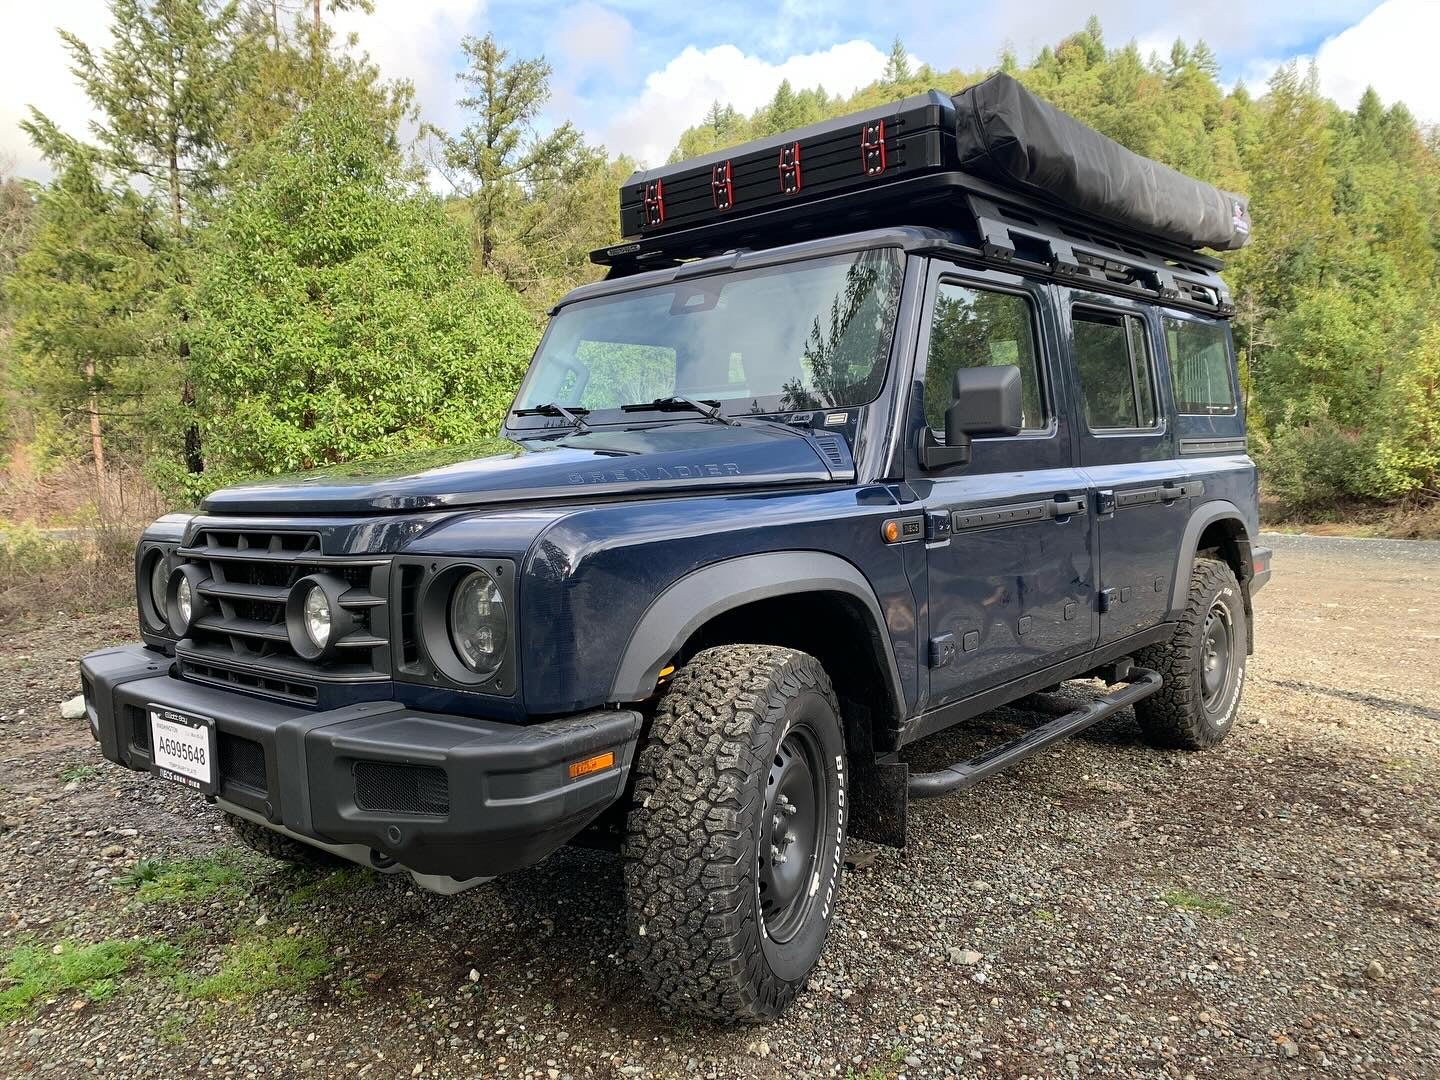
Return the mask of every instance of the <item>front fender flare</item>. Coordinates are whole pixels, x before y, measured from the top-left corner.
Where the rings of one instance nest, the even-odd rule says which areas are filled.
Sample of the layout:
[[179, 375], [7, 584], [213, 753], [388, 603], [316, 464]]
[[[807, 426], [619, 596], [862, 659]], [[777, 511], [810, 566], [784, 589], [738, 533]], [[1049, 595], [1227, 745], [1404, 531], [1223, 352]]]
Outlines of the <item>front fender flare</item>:
[[905, 716], [905, 702], [898, 668], [881, 606], [868, 580], [854, 565], [833, 554], [813, 550], [756, 554], [726, 560], [697, 569], [671, 584], [651, 603], [631, 634], [623, 652], [610, 693], [610, 701], [629, 702], [643, 700], [653, 693], [660, 670], [701, 626], [722, 613], [756, 601], [781, 596], [820, 592], [841, 593], [860, 601], [872, 623], [872, 631], [884, 655], [883, 669], [895, 716]]

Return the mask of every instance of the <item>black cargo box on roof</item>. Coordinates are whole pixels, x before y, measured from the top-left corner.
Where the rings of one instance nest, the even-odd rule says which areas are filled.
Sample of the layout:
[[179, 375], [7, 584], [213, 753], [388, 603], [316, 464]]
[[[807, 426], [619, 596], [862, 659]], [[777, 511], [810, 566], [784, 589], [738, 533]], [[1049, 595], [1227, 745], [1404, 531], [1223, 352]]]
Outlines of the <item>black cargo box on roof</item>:
[[620, 223], [625, 242], [593, 253], [594, 261], [614, 265], [628, 258], [686, 257], [712, 250], [720, 236], [734, 235], [751, 244], [757, 231], [777, 232], [804, 222], [811, 234], [832, 223], [852, 230], [871, 224], [918, 224], [905, 219], [922, 201], [930, 223], [941, 217], [950, 191], [957, 218], [970, 212], [966, 193], [990, 186], [1015, 194], [1018, 203], [1053, 210], [1055, 217], [1184, 250], [1240, 248], [1249, 238], [1248, 202], [1137, 155], [1029, 93], [1009, 75], [998, 74], [950, 98], [937, 90], [630, 176], [620, 190]]

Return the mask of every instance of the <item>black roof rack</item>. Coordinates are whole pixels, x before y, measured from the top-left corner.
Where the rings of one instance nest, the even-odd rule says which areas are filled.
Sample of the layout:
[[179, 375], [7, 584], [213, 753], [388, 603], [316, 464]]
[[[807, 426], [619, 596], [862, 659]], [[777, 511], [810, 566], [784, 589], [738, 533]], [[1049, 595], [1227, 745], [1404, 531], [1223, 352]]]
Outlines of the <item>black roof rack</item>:
[[721, 216], [688, 228], [641, 236], [591, 253], [592, 262], [610, 267], [609, 277], [619, 277], [745, 248], [767, 249], [811, 239], [890, 226], [916, 226], [936, 228], [949, 240], [941, 246], [972, 262], [1007, 268], [1105, 292], [1159, 300], [1177, 306], [1227, 317], [1235, 312], [1229, 290], [1219, 275], [1221, 260], [998, 187], [968, 173], [953, 171], [916, 175], [881, 186], [859, 188], [742, 215]]

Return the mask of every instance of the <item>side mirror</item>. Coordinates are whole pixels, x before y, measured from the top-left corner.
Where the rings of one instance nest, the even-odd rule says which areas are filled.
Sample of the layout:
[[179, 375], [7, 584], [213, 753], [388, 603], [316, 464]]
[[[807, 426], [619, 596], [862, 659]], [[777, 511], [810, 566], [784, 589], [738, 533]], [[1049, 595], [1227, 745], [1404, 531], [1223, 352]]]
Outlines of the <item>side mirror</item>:
[[1022, 430], [1022, 383], [1020, 369], [1013, 365], [958, 368], [954, 374], [954, 392], [952, 401], [945, 413], [945, 441], [943, 445], [934, 442], [926, 431], [921, 433], [920, 458], [922, 466], [928, 469], [968, 463], [970, 459], [971, 439], [976, 436], [1015, 435]]

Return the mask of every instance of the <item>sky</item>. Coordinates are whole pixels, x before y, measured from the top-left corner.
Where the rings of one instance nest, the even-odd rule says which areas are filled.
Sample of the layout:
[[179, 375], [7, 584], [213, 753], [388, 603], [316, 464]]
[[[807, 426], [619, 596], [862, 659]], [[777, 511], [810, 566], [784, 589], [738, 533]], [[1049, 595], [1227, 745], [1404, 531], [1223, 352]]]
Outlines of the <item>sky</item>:
[[[1440, 78], [1434, 73], [1434, 42], [1440, 39], [1440, 0], [1192, 0], [1182, 5], [1113, 0], [971, 0], [942, 6], [931, 0], [825, 3], [814, 0], [729, 0], [720, 4], [677, 0], [374, 0], [375, 14], [345, 13], [337, 18], [388, 75], [415, 82], [424, 119], [455, 131], [465, 122], [455, 104], [462, 36], [490, 32], [515, 55], [544, 54], [554, 69], [546, 121], [574, 120], [592, 141], [650, 164], [664, 161], [679, 135], [717, 99], [749, 112], [769, 99], [781, 80], [845, 94], [878, 77], [897, 34], [914, 62], [973, 70], [991, 66], [1007, 46], [1023, 60], [1082, 26], [1087, 13], [1098, 15], [1110, 47], [1134, 39], [1144, 53], [1167, 54], [1174, 39], [1205, 39], [1217, 55], [1226, 85], [1242, 80], [1257, 93], [1277, 66], [1293, 59], [1316, 60], [1324, 92], [1347, 107], [1372, 83], [1386, 103], [1402, 99], [1423, 122], [1440, 123]], [[91, 109], [75, 84], [55, 28], [64, 27], [97, 47], [106, 43], [105, 0], [7, 1], [0, 38], [0, 171], [43, 180], [50, 173], [17, 126], [31, 104], [74, 133], [83, 133]]]

